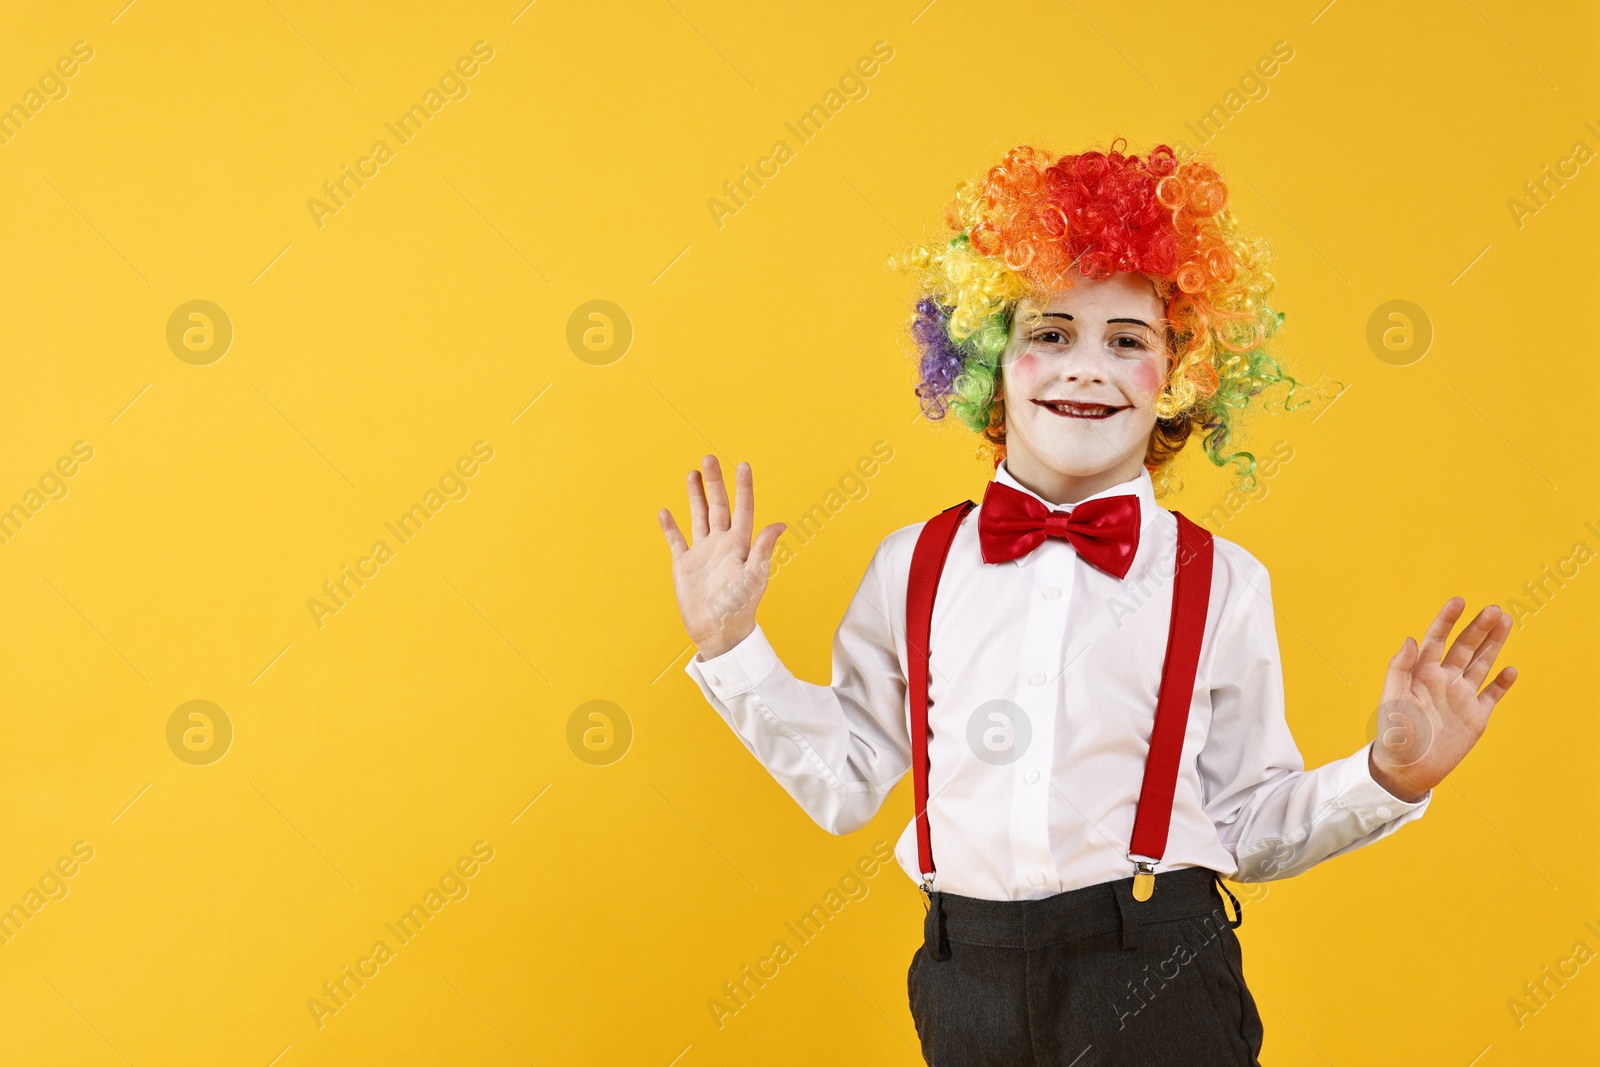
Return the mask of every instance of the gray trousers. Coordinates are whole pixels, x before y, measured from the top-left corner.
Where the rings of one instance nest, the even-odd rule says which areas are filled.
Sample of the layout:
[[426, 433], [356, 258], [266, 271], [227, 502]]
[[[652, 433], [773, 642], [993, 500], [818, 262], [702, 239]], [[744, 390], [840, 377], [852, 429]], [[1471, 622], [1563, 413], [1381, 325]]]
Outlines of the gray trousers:
[[[1158, 873], [1153, 897], [1141, 903], [1131, 898], [1132, 876], [1033, 901], [992, 901], [934, 892], [924, 921], [924, 943], [915, 951], [908, 974], [910, 1005], [926, 1062], [934, 1067], [1168, 1067], [1257, 1067], [1263, 1036], [1262, 1022], [1243, 978], [1241, 948], [1233, 929], [1242, 923], [1242, 908], [1213, 870], [1189, 867]], [[1230, 919], [1218, 887], [1232, 900], [1234, 918]]]

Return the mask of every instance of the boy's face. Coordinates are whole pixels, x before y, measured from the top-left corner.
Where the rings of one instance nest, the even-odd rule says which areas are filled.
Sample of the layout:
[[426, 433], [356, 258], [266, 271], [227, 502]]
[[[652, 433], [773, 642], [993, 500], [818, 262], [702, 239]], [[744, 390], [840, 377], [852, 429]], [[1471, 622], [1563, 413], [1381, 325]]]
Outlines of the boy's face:
[[1106, 485], [1135, 476], [1141, 467], [1156, 419], [1153, 401], [1165, 377], [1169, 358], [1165, 343], [1164, 305], [1147, 277], [1136, 273], [1119, 273], [1104, 281], [1075, 276], [1074, 287], [1025, 298], [1018, 304], [1009, 342], [1001, 360], [1002, 392], [1005, 403], [1008, 468], [1021, 478], [1028, 473], [1082, 479], [1117, 473]]

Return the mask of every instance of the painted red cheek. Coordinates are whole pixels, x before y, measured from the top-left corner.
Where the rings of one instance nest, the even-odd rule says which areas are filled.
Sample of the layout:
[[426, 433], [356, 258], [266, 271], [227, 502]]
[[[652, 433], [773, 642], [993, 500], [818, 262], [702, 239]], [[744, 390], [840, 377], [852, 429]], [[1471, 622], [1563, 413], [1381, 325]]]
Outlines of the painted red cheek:
[[1140, 396], [1149, 397], [1154, 395], [1160, 383], [1159, 369], [1152, 362], [1142, 362], [1132, 368], [1131, 377], [1132, 383]]
[[1040, 378], [1042, 371], [1042, 364], [1038, 355], [1030, 351], [1026, 351], [1018, 356], [1004, 367], [1004, 374], [1012, 384], [1021, 388], [1025, 391], [1030, 389]]

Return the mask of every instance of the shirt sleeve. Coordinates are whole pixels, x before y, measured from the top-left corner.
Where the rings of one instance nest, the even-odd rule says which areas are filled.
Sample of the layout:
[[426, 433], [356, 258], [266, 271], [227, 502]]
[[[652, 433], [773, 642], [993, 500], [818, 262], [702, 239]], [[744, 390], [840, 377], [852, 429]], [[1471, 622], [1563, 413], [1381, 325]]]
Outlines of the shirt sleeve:
[[1233, 881], [1258, 882], [1294, 876], [1327, 859], [1373, 843], [1422, 816], [1432, 798], [1432, 789], [1415, 802], [1400, 801], [1372, 778], [1368, 763], [1369, 744], [1352, 754], [1307, 772], [1285, 718], [1282, 673], [1268, 573], [1263, 565], [1246, 555], [1247, 564], [1225, 618], [1217, 630], [1211, 695], [1213, 716], [1208, 736], [1197, 761], [1206, 793], [1206, 809], [1225, 847], [1239, 865]]
[[832, 834], [845, 834], [864, 826], [877, 812], [890, 791], [910, 767], [910, 743], [905, 718], [906, 685], [891, 623], [887, 550], [880, 544], [833, 637], [831, 685], [819, 685], [796, 678], [781, 662], [759, 624], [741, 643], [706, 662], [693, 655], [685, 667], [711, 705], [755, 757], [813, 820]]

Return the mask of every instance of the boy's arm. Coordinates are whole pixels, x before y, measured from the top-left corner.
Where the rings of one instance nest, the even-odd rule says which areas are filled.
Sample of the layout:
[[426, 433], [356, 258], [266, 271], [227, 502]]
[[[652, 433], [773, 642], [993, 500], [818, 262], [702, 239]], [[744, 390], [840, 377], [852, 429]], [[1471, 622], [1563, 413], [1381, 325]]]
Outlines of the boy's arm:
[[910, 767], [910, 746], [904, 719], [906, 687], [890, 621], [886, 549], [880, 544], [833, 638], [831, 686], [818, 685], [796, 678], [779, 659], [760, 626], [726, 652], [702, 662], [697, 654], [684, 666], [712, 706], [755, 757], [818, 824], [831, 833], [844, 834], [862, 827], [876, 814], [887, 794]]
[[1286, 722], [1281, 665], [1267, 570], [1257, 561], [1242, 553], [1246, 586], [1216, 631], [1210, 731], [1198, 759], [1208, 813], [1239, 868], [1232, 880], [1243, 882], [1265, 881], [1299, 874], [1320, 862], [1376, 841], [1423, 815], [1432, 797], [1431, 789], [1412, 804], [1400, 800], [1373, 779], [1368, 761], [1369, 743], [1353, 754], [1308, 771]]

